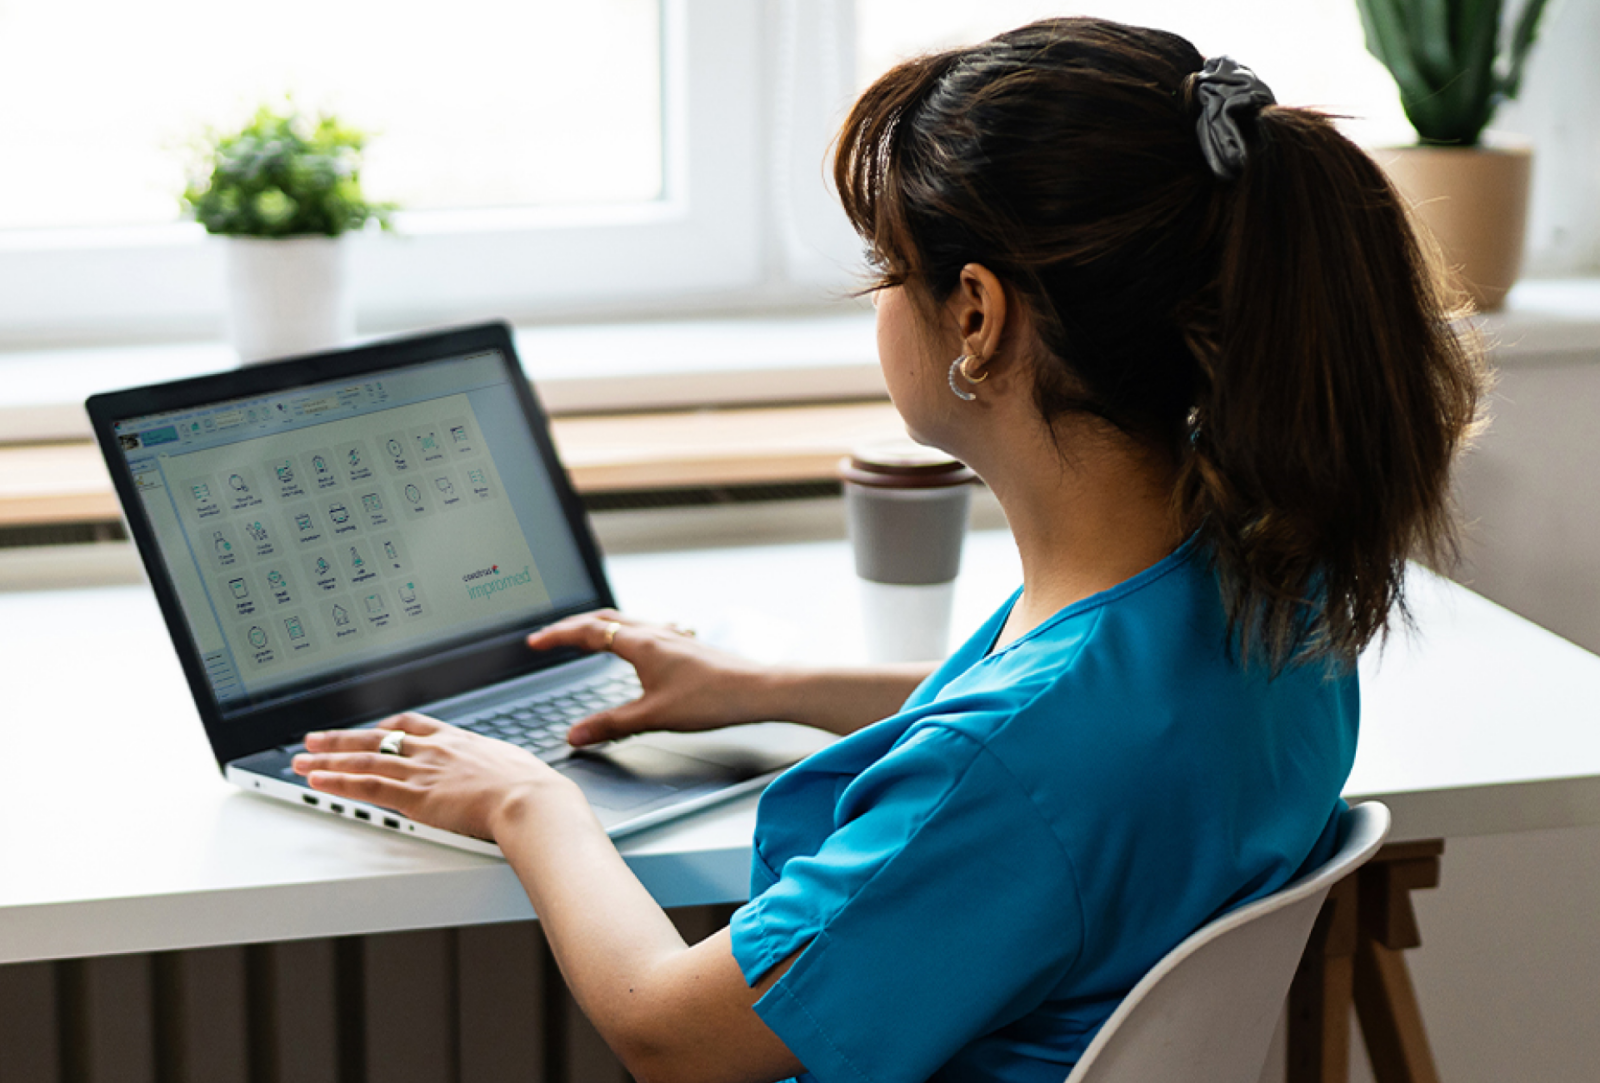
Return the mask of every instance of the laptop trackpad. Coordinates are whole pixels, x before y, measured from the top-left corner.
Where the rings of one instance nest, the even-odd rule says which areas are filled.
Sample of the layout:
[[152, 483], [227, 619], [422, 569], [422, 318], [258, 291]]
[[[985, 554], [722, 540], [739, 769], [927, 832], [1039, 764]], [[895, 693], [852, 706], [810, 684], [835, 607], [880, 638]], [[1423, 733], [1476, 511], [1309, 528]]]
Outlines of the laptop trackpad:
[[554, 767], [577, 782], [593, 805], [615, 811], [622, 811], [655, 801], [685, 789], [704, 787], [707, 783], [734, 782], [741, 777], [739, 772], [699, 760], [639, 744], [625, 744], [593, 756], [576, 756], [562, 761]]

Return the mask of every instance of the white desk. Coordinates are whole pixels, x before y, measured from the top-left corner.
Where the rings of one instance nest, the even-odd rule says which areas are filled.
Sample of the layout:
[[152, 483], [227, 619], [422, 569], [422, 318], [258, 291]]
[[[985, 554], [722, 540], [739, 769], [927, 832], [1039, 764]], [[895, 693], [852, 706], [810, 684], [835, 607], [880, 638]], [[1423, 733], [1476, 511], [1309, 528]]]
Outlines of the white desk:
[[[474, 924], [528, 918], [530, 906], [504, 864], [236, 792], [218, 774], [148, 588], [136, 586], [0, 595], [0, 752], [8, 775], [0, 790], [0, 963]], [[1422, 636], [1394, 640], [1382, 662], [1365, 660], [1362, 744], [1348, 794], [1382, 797], [1395, 812], [1395, 839], [1405, 840], [1600, 823], [1600, 660], [1465, 591], [1420, 573], [1414, 598]], [[611, 564], [618, 595], [632, 612], [678, 620], [760, 656], [840, 660], [859, 655], [854, 586], [844, 543], [827, 542], [617, 557]], [[668, 906], [732, 901], [745, 892], [754, 801], [744, 801], [629, 840], [622, 850], [650, 890]], [[1006, 535], [985, 533], [972, 537], [957, 598], [957, 631], [969, 630], [1016, 586], [1019, 565]]]

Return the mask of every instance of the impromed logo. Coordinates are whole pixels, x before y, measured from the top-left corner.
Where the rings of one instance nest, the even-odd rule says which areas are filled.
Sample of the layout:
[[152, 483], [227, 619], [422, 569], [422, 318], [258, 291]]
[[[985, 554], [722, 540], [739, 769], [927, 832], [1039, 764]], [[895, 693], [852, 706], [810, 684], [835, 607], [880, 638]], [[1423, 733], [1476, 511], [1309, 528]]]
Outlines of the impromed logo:
[[531, 583], [532, 579], [531, 567], [525, 565], [521, 572], [500, 575], [499, 565], [479, 570], [462, 577], [467, 587], [468, 598], [488, 598], [495, 593]]

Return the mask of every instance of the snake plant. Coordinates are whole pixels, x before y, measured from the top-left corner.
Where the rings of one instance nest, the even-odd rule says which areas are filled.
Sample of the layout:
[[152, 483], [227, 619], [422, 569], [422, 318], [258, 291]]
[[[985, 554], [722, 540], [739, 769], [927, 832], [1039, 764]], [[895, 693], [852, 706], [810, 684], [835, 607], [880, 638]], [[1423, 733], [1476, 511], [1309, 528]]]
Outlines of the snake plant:
[[1525, 0], [1507, 36], [1502, 30], [1503, 0], [1357, 0], [1368, 50], [1388, 68], [1399, 88], [1403, 109], [1424, 144], [1476, 146], [1500, 102], [1515, 99], [1547, 0]]

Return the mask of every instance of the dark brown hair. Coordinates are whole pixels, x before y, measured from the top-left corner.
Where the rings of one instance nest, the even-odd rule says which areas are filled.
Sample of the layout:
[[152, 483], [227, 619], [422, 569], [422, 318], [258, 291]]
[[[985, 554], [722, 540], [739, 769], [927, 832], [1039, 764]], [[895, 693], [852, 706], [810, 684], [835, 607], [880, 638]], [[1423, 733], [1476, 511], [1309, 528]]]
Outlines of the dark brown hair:
[[1476, 349], [1458, 335], [1444, 294], [1398, 197], [1376, 165], [1317, 112], [1269, 105], [1245, 125], [1247, 160], [1240, 177], [1223, 181], [1208, 168], [1196, 134], [1195, 78], [1204, 60], [1189, 42], [1173, 34], [1076, 17], [1038, 22], [976, 45], [913, 59], [889, 71], [862, 95], [843, 127], [834, 167], [836, 187], [880, 274], [874, 287], [903, 284], [927, 302], [946, 299], [968, 262], [991, 269], [1028, 309], [1041, 342], [1033, 397], [1047, 424], [1069, 413], [1094, 415], [1130, 436], [1168, 448], [1179, 466], [1178, 511], [1201, 534], [1219, 574], [1231, 627], [1247, 657], [1261, 650], [1274, 668], [1310, 656], [1347, 662], [1387, 626], [1411, 555], [1446, 564], [1454, 554], [1448, 490], [1449, 466], [1475, 425], [1484, 377]]

